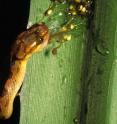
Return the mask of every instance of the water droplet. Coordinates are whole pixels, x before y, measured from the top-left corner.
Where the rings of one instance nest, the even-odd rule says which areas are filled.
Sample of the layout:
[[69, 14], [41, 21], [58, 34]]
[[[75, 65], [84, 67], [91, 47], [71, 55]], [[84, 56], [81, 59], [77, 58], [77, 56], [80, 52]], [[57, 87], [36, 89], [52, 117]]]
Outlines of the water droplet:
[[74, 124], [79, 124], [79, 120], [76, 116], [73, 120]]
[[98, 53], [102, 55], [108, 55], [110, 52], [106, 46], [106, 45], [103, 44], [105, 43], [99, 43], [95, 48]]
[[59, 16], [62, 16], [64, 14], [61, 12], [59, 12]]
[[107, 51], [106, 50], [106, 54], [109, 54], [111, 52]]
[[55, 48], [52, 49], [52, 54], [55, 55], [57, 54], [57, 49]]
[[66, 76], [64, 76], [63, 79], [63, 83], [66, 84], [67, 80]]
[[59, 62], [59, 67], [62, 67], [64, 62], [64, 60], [62, 58]]
[[63, 75], [62, 80], [61, 86], [63, 87], [67, 82], [67, 78], [68, 77], [64, 76]]

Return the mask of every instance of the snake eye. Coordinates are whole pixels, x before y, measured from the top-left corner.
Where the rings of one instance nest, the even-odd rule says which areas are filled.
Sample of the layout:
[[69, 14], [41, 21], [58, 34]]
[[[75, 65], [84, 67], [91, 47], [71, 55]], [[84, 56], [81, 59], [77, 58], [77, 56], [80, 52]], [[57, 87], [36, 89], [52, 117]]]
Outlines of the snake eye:
[[43, 43], [43, 38], [42, 37], [38, 37], [36, 42], [37, 44], [38, 45], [42, 43]]

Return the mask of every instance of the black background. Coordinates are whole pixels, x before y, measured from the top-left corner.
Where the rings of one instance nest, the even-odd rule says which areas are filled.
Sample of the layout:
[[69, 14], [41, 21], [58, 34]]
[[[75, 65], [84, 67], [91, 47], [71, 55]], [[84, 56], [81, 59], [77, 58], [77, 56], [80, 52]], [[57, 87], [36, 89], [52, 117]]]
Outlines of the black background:
[[[10, 63], [10, 53], [11, 47], [16, 38], [18, 34], [26, 29], [28, 21], [30, 5], [30, 0], [0, 0], [0, 83], [2, 84], [7, 76], [9, 71]], [[0, 120], [0, 124], [19, 124], [20, 112], [20, 98], [18, 97], [16, 97], [14, 104], [14, 109], [13, 114], [11, 118], [7, 120]]]

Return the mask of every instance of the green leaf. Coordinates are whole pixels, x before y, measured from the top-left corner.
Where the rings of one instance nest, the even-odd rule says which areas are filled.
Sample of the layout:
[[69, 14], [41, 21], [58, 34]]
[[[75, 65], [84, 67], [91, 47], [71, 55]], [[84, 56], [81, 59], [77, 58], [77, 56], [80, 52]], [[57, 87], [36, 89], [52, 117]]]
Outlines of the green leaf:
[[[77, 21], [73, 22], [79, 24], [77, 30], [69, 32], [72, 36], [72, 40], [65, 43], [59, 48], [56, 55], [52, 55], [51, 51], [56, 45], [55, 41], [46, 49], [42, 52], [40, 54], [38, 53], [32, 56], [28, 63], [26, 76], [24, 82], [22, 89], [21, 96], [21, 110], [20, 123], [23, 124], [72, 124], [76, 123], [85, 124], [116, 124], [117, 122], [116, 116], [117, 110], [117, 98], [116, 100], [117, 92], [117, 85], [116, 80], [117, 74], [117, 57], [117, 19], [117, 15], [116, 0], [97, 0], [95, 5], [94, 17], [91, 21], [91, 26], [87, 29], [86, 24], [86, 20], [78, 17]], [[30, 10], [29, 24], [33, 24], [35, 23], [44, 21], [48, 26], [51, 32], [56, 32], [65, 22], [65, 17], [63, 16], [61, 17], [56, 14], [67, 8], [67, 5], [58, 5], [55, 9], [51, 19], [47, 17], [43, 18], [43, 14], [45, 10], [49, 7], [51, 1], [45, 0], [32, 0]]]
[[[79, 117], [78, 116], [80, 112], [80, 107], [79, 109], [80, 103], [81, 91], [80, 86], [81, 80], [80, 82], [82, 63], [83, 59], [83, 55], [85, 40], [85, 34], [86, 30], [85, 26], [86, 22], [85, 19], [82, 19], [78, 17], [75, 22], [73, 21], [74, 24], [78, 23], [78, 27], [72, 31], [71, 31], [67, 33], [72, 35], [72, 37], [71, 41], [66, 42], [57, 50], [57, 54], [55, 55], [52, 54], [52, 49], [56, 47], [56, 40], [57, 40], [55, 36], [53, 43], [49, 45], [47, 49], [39, 54], [38, 53], [32, 56], [28, 63], [26, 75], [22, 89], [21, 96], [21, 110], [20, 123], [25, 124], [71, 124], [78, 121]], [[50, 34], [51, 33], [55, 32], [60, 28], [66, 23], [65, 18], [65, 14], [64, 16], [60, 16], [60, 12], [64, 13], [65, 9], [68, 5], [66, 4], [60, 5], [62, 4], [58, 4], [53, 11], [53, 15], [44, 19], [44, 21], [48, 26], [50, 30]], [[29, 22], [29, 24], [33, 24], [42, 21], [44, 11], [48, 9], [48, 5], [50, 4], [48, 0], [43, 1], [39, 0], [32, 0], [31, 3]], [[72, 17], [68, 18], [70, 17], [67, 18], [68, 20]]]
[[116, 119], [117, 113], [117, 98], [116, 100], [117, 92], [117, 64], [116, 66], [117, 60], [117, 15], [116, 0], [97, 0], [95, 5], [95, 9], [94, 18], [91, 23], [91, 27], [89, 33], [89, 38], [87, 46], [87, 52], [90, 48], [91, 50], [86, 55], [85, 60], [89, 61], [85, 63], [84, 73], [83, 78], [83, 90], [84, 90], [82, 99], [82, 106], [81, 123], [92, 124], [116, 124], [117, 122], [117, 117]]

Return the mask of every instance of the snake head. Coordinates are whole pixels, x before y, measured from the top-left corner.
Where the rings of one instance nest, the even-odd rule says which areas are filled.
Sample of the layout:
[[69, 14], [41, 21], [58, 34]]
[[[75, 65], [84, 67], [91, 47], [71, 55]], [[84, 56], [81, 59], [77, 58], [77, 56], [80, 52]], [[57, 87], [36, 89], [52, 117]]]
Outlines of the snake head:
[[48, 45], [49, 39], [49, 31], [47, 26], [43, 23], [39, 24], [36, 24], [32, 26], [30, 26], [32, 27], [22, 33], [18, 36], [16, 41], [14, 45], [13, 46], [11, 53], [12, 58], [16, 57], [14, 58], [20, 60], [21, 60], [29, 58], [33, 53], [38, 52], [42, 50]]

